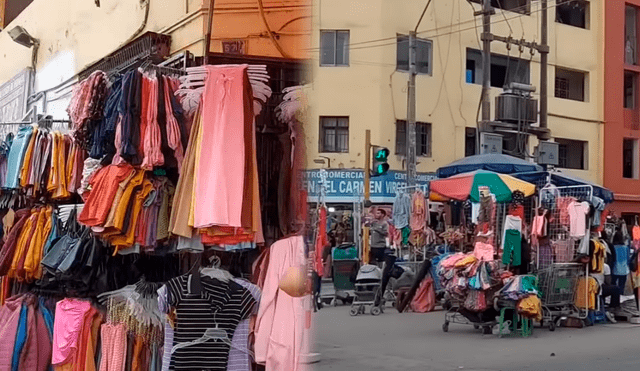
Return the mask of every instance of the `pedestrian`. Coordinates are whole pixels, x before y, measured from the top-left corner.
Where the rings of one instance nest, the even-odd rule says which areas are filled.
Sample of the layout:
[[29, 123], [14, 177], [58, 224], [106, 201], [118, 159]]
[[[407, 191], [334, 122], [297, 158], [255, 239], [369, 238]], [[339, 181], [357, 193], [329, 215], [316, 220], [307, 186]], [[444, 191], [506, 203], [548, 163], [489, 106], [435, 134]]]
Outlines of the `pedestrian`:
[[370, 223], [370, 253], [369, 258], [370, 264], [377, 264], [384, 262], [382, 281], [380, 296], [376, 300], [375, 306], [380, 305], [381, 299], [384, 295], [389, 281], [391, 272], [396, 260], [395, 251], [388, 247], [388, 235], [389, 227], [386, 221], [387, 214], [385, 210], [381, 208], [377, 208], [374, 212], [375, 219]]
[[610, 305], [606, 309], [602, 308], [605, 312], [606, 317], [613, 323], [616, 323], [615, 315], [620, 309], [620, 298], [623, 293], [620, 287], [611, 283], [611, 270], [609, 264], [604, 264], [603, 272], [598, 274], [596, 273], [591, 273], [592, 277], [598, 281], [600, 288], [600, 294], [603, 303], [606, 298], [610, 296]]

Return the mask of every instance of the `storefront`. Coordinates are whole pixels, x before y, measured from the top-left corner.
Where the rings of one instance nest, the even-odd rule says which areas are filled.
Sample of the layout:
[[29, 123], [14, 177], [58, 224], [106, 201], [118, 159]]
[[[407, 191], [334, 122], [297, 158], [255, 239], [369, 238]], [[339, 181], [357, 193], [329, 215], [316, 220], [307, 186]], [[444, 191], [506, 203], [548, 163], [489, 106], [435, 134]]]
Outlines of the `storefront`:
[[[126, 60], [126, 49], [104, 60], [116, 62], [91, 67], [74, 87], [68, 109], [70, 124], [61, 131], [40, 121], [18, 126], [0, 140], [0, 212], [4, 242], [0, 250], [0, 300], [3, 329], [0, 339], [15, 344], [21, 368], [43, 370], [52, 366], [79, 369], [131, 369], [133, 364], [142, 364], [141, 368], [186, 370], [199, 369], [253, 369], [258, 365], [269, 370], [301, 370], [301, 361], [306, 352], [305, 297], [299, 289], [299, 281], [282, 283], [284, 275], [293, 273], [279, 268], [305, 265], [305, 246], [301, 232], [305, 204], [293, 163], [300, 162], [291, 138], [301, 123], [284, 121], [275, 112], [287, 98], [282, 89], [304, 83], [294, 77], [285, 83], [258, 59], [233, 62], [221, 59], [208, 66], [185, 65], [174, 68], [140, 56]], [[81, 329], [71, 340], [79, 345], [63, 355], [58, 341], [68, 326]], [[259, 135], [277, 129], [279, 144], [265, 147]], [[196, 310], [196, 326], [184, 313], [214, 302], [213, 312]], [[5, 321], [28, 314], [33, 319], [19, 329]], [[287, 351], [288, 357], [273, 357], [274, 344]], [[62, 321], [72, 313], [83, 313], [73, 324]], [[292, 324], [286, 332], [277, 326], [285, 319]], [[12, 357], [0, 361], [0, 366], [11, 365]], [[16, 340], [22, 334], [30, 334], [24, 342]], [[231, 130], [213, 131], [217, 124]], [[288, 295], [274, 295], [281, 287]], [[255, 332], [255, 340], [248, 340], [249, 331]], [[107, 356], [115, 351], [123, 357]], [[224, 341], [207, 341], [211, 336]], [[186, 296], [199, 291], [200, 297]], [[221, 330], [210, 336], [211, 328]], [[215, 94], [220, 87], [226, 94]]]
[[[363, 211], [364, 177], [363, 171], [359, 169], [330, 169], [325, 171], [327, 176], [326, 190], [323, 201], [327, 206], [328, 213], [327, 217], [328, 221], [327, 231], [332, 239], [332, 247], [345, 243], [352, 243], [359, 244], [360, 220]], [[388, 215], [391, 215], [391, 205], [395, 200], [397, 189], [406, 186], [406, 173], [392, 170], [380, 177], [371, 178], [370, 189], [370, 199], [373, 205], [385, 209]], [[304, 186], [308, 193], [309, 211], [312, 215], [320, 199], [322, 183], [321, 176], [321, 169], [316, 170], [306, 170], [305, 175]], [[427, 173], [420, 173], [417, 183], [421, 185], [427, 185], [431, 179], [435, 179], [435, 174]]]

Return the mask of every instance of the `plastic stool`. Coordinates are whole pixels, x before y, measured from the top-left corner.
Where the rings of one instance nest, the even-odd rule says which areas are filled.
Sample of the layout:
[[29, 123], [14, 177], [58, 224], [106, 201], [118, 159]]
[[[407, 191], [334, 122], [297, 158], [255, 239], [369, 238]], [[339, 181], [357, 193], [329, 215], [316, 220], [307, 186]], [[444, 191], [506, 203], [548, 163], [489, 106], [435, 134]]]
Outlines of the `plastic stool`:
[[[518, 314], [515, 306], [511, 307], [507, 306], [500, 309], [500, 317], [498, 325], [499, 330], [498, 334], [500, 338], [505, 337], [528, 337], [532, 335], [533, 329], [533, 321]], [[502, 329], [504, 329], [506, 324], [508, 326], [505, 322], [511, 322], [510, 333], [504, 335]], [[505, 321], [505, 315], [508, 310], [512, 311], [513, 313], [511, 320], [507, 319], [507, 321]]]

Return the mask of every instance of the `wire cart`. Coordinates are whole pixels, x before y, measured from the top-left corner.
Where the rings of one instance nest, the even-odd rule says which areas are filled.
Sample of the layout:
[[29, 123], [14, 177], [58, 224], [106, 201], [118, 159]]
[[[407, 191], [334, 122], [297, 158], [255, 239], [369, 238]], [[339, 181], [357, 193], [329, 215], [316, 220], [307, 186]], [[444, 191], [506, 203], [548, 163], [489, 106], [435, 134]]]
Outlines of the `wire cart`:
[[550, 331], [554, 331], [556, 327], [556, 322], [560, 317], [582, 312], [575, 305], [575, 293], [578, 282], [584, 269], [581, 264], [575, 263], [552, 263], [548, 268], [538, 271], [539, 288], [542, 296], [541, 298], [543, 313], [542, 327], [547, 322]]

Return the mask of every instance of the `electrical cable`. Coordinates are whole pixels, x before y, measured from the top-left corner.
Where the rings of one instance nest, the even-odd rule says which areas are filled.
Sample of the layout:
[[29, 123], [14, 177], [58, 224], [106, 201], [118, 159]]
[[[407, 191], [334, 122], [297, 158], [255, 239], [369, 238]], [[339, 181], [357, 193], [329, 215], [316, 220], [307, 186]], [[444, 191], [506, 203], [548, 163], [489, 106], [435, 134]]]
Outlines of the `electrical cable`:
[[[351, 50], [356, 50], [395, 45], [397, 44], [397, 37], [387, 37], [389, 38], [384, 38], [348, 44]], [[476, 23], [474, 27], [466, 28], [451, 32], [446, 32], [441, 34], [437, 34], [426, 37], [433, 38], [450, 35], [458, 32], [462, 32], [477, 29], [477, 24], [475, 18], [473, 19], [444, 27], [421, 31], [417, 33], [418, 35], [449, 28], [473, 22]], [[391, 40], [396, 40], [395, 42], [369, 46], [352, 48], [351, 46], [385, 41], [389, 41]], [[541, 6], [540, 9], [529, 12], [529, 14], [519, 14], [513, 17], [508, 18], [505, 16], [506, 19], [513, 20], [520, 17], [529, 16], [535, 13], [541, 12], [543, 10]], [[311, 48], [306, 48], [305, 51], [319, 51], [321, 47], [313, 47]], [[505, 19], [500, 19], [489, 23], [491, 24], [504, 23]], [[509, 10], [515, 12], [517, 8], [526, 9], [528, 6], [522, 6]], [[557, 5], [548, 5], [545, 9], [551, 9], [559, 6]], [[409, 41], [400, 41], [404, 43]]]
[[257, 0], [258, 5], [261, 17], [264, 25], [266, 29], [273, 44], [282, 56], [287, 59], [291, 59], [291, 56], [284, 51], [282, 47], [276, 39], [273, 32], [270, 27], [266, 18], [263, 4], [263, 0]]

